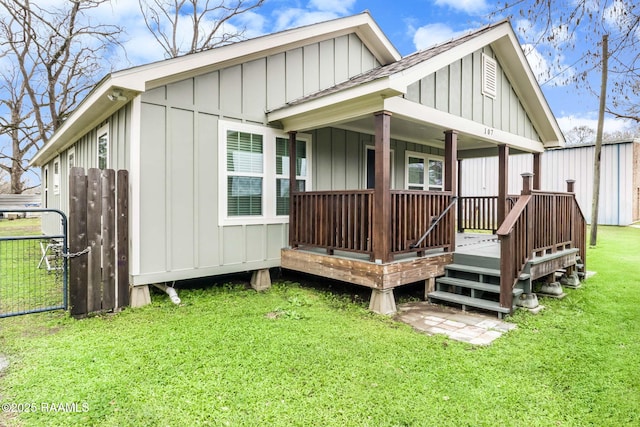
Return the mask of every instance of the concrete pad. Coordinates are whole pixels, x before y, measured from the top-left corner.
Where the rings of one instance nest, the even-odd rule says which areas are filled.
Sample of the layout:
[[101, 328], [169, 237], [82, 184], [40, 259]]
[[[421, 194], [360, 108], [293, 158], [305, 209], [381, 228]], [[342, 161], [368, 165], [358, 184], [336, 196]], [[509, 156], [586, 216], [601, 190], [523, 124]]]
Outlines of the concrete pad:
[[410, 325], [415, 329], [430, 335], [437, 334], [445, 335], [454, 340], [465, 342], [475, 345], [488, 345], [503, 334], [515, 328], [517, 325], [499, 320], [492, 316], [476, 313], [462, 312], [457, 309], [424, 302], [413, 302], [399, 305], [395, 319]]

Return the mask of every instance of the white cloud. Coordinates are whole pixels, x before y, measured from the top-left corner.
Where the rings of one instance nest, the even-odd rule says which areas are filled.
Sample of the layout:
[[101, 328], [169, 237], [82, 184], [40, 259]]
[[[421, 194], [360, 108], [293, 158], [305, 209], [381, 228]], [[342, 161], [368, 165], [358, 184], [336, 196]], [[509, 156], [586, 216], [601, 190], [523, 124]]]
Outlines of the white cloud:
[[489, 8], [485, 0], [435, 0], [435, 4], [439, 6], [447, 6], [452, 8], [458, 10], [465, 12], [468, 14], [477, 14], [485, 12]]
[[466, 32], [467, 31], [455, 31], [450, 27], [444, 24], [437, 23], [435, 24], [429, 24], [416, 29], [413, 38], [414, 44], [417, 50], [421, 50], [439, 43], [450, 40]]
[[575, 75], [575, 70], [565, 64], [565, 58], [562, 54], [558, 53], [553, 58], [553, 62], [549, 62], [546, 56], [531, 44], [523, 44], [522, 48], [534, 74], [539, 84], [546, 84], [550, 86], [565, 86], [572, 83]]
[[636, 23], [635, 19], [638, 18], [629, 9], [629, 8], [624, 0], [614, 0], [610, 6], [604, 9], [603, 14], [604, 21], [610, 29], [623, 33], [631, 31]]
[[[573, 114], [556, 118], [561, 129], [565, 134], [575, 127], [585, 126], [596, 131], [598, 122], [597, 117], [597, 113], [586, 113], [582, 115], [575, 115]], [[604, 132], [607, 133], [622, 132], [627, 130], [633, 126], [633, 123], [629, 121], [619, 119], [605, 118], [604, 127]]]
[[536, 44], [528, 43], [522, 44], [522, 48], [536, 78], [540, 84], [546, 84], [550, 86], [564, 86], [571, 83], [576, 74], [575, 69], [566, 63], [566, 57], [563, 52], [570, 49], [559, 49], [563, 46], [574, 42], [575, 35], [570, 33], [566, 24], [559, 24], [551, 29], [552, 40], [550, 41], [546, 38], [541, 30], [537, 29], [533, 22], [525, 19], [522, 19], [515, 22], [515, 28], [518, 33], [522, 35], [524, 39], [533, 41]]
[[273, 32], [285, 30], [291, 28], [313, 24], [338, 18], [352, 13], [352, 9], [357, 0], [309, 0], [306, 8], [278, 8], [274, 10], [273, 15], [275, 18], [272, 28], [268, 29], [268, 32]]

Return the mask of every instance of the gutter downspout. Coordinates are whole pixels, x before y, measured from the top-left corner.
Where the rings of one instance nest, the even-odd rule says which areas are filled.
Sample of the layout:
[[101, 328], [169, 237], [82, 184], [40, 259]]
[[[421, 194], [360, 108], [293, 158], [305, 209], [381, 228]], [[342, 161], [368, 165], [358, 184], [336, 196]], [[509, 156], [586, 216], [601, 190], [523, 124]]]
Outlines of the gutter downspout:
[[168, 286], [165, 284], [154, 284], [155, 287], [161, 290], [166, 293], [174, 304], [178, 305], [182, 302], [178, 295], [174, 287], [173, 286]]

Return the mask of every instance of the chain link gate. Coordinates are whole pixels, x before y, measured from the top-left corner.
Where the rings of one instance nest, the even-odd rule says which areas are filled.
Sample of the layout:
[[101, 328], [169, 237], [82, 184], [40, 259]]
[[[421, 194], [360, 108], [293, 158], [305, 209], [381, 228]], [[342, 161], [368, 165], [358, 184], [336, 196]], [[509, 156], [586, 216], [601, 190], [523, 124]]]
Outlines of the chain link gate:
[[[4, 219], [0, 220], [0, 318], [68, 308], [67, 276], [68, 266], [67, 235], [67, 216], [57, 209], [11, 209], [0, 211]], [[10, 220], [5, 217], [18, 213], [40, 215], [41, 219], [46, 215], [59, 219], [59, 233], [43, 234], [39, 222], [31, 221], [26, 219]]]

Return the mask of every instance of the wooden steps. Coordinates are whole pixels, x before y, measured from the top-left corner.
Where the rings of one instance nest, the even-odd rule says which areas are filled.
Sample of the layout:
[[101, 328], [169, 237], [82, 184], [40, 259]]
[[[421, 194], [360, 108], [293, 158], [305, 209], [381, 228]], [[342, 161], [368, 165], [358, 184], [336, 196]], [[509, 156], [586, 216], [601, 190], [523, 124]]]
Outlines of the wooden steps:
[[[495, 262], [487, 262], [486, 257], [479, 257], [475, 260], [468, 255], [463, 258], [455, 259], [453, 264], [445, 266], [445, 276], [436, 279], [435, 291], [428, 293], [429, 301], [440, 301], [460, 305], [464, 311], [471, 307], [496, 313], [501, 319], [504, 314], [510, 314], [513, 307], [501, 307], [499, 302], [500, 292], [500, 269], [485, 267], [481, 265], [494, 266]], [[514, 299], [523, 293], [522, 289], [516, 287], [513, 291]], [[529, 274], [523, 274], [519, 279], [528, 280]]]

